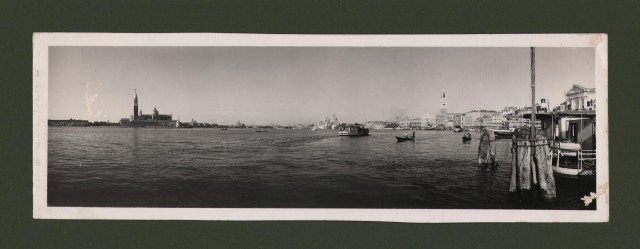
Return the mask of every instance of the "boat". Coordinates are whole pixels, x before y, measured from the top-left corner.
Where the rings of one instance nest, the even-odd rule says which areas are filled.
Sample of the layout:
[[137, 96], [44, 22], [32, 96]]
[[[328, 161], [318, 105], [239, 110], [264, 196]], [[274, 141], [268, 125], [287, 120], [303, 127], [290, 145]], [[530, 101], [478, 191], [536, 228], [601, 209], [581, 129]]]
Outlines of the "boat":
[[227, 130], [227, 128], [222, 128], [219, 130]]
[[456, 132], [462, 132], [463, 130], [463, 128], [461, 127], [462, 126], [456, 125], [453, 127], [453, 131]]
[[[545, 113], [537, 113], [535, 118], [541, 122], [542, 131], [546, 137], [551, 138], [552, 160], [552, 167], [554, 174], [559, 177], [574, 179], [595, 178], [596, 170], [596, 150], [595, 146], [596, 142], [595, 125], [596, 116], [594, 110], [582, 110], [578, 111], [565, 111]], [[531, 114], [525, 114], [524, 117], [529, 118]]]
[[472, 138], [471, 139], [471, 134], [469, 133], [465, 133], [462, 138], [462, 141], [465, 142], [470, 142]]
[[410, 136], [406, 137], [400, 137], [396, 136], [396, 138], [398, 142], [411, 141], [415, 141], [415, 138]]
[[410, 135], [406, 134], [405, 136], [401, 136], [401, 137], [396, 136], [397, 142], [411, 141], [415, 141], [415, 131], [413, 131], [412, 135]]
[[[555, 175], [565, 178], [573, 178], [573, 179], [582, 177], [595, 176], [595, 151], [583, 151], [580, 143], [566, 142], [555, 142], [553, 148], [553, 156], [552, 167]], [[585, 162], [586, 157], [592, 159]]]
[[256, 130], [256, 132], [269, 132], [266, 130], [258, 129], [260, 130]]
[[356, 123], [354, 124], [345, 125], [339, 128], [338, 136], [368, 136], [369, 134], [369, 129], [364, 127], [364, 125]]
[[513, 135], [515, 131], [515, 128], [511, 128], [507, 129], [491, 129], [493, 132], [496, 138], [512, 138]]

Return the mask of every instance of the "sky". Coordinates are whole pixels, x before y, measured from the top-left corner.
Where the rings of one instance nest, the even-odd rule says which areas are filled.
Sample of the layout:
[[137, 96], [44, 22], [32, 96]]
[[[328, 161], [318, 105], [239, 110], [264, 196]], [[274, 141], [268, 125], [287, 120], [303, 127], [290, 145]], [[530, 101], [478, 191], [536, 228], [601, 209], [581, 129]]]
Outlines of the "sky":
[[[49, 119], [87, 119], [93, 121], [117, 121], [133, 114], [134, 88], [138, 92], [139, 108], [145, 113], [151, 113], [154, 107], [162, 114], [171, 114], [178, 120], [231, 124], [239, 121], [249, 124], [292, 124], [317, 122], [334, 113], [341, 122], [362, 122], [378, 120], [394, 120], [397, 115], [417, 116], [422, 114], [438, 112], [442, 88], [446, 91], [448, 111], [458, 113], [478, 109], [500, 110], [507, 106], [530, 106], [530, 48], [483, 48], [409, 47], [403, 48], [381, 47], [49, 47]], [[564, 94], [575, 84], [594, 88], [595, 65], [593, 48], [536, 48], [536, 99], [547, 98], [553, 108], [564, 101]]]

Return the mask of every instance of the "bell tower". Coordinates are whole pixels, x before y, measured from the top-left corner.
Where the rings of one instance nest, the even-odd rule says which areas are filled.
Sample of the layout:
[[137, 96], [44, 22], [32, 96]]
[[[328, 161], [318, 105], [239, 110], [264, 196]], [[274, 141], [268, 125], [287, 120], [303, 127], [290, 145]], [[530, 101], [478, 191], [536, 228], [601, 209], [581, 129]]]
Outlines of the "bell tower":
[[442, 94], [440, 100], [440, 113], [444, 114], [447, 113], [447, 104], [446, 97], [444, 89], [442, 89]]
[[134, 99], [133, 116], [133, 120], [137, 120], [138, 116], [138, 102], [137, 91], [138, 90], [134, 89], [135, 95]]

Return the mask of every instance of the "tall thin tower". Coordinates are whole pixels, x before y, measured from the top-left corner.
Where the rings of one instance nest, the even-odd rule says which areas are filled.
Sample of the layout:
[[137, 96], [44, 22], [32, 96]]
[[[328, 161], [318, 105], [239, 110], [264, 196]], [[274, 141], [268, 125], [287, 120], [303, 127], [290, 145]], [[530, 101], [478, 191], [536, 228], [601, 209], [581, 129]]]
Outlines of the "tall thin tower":
[[133, 120], [137, 120], [138, 114], [138, 102], [137, 91], [138, 90], [134, 89], [135, 95], [134, 99], [133, 116]]
[[442, 92], [440, 100], [440, 113], [447, 113], [447, 103], [446, 98], [445, 91], [446, 90], [442, 89]]

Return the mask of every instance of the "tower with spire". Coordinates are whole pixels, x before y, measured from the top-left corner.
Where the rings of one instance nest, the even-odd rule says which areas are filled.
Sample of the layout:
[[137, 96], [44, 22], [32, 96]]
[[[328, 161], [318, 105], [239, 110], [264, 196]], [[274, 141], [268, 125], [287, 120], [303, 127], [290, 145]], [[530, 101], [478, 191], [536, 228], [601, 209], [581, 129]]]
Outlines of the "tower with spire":
[[137, 91], [138, 90], [134, 89], [135, 96], [134, 99], [133, 116], [133, 120], [137, 120], [138, 118], [138, 102]]
[[128, 121], [121, 121], [123, 125], [133, 127], [176, 127], [176, 122], [173, 118], [172, 114], [160, 114], [157, 108], [155, 106], [151, 114], [144, 114], [139, 106], [137, 93], [137, 89], [134, 89], [134, 99], [133, 114]]
[[442, 92], [440, 100], [440, 113], [444, 114], [447, 113], [447, 103], [446, 98], [445, 91], [446, 90], [442, 89]]

